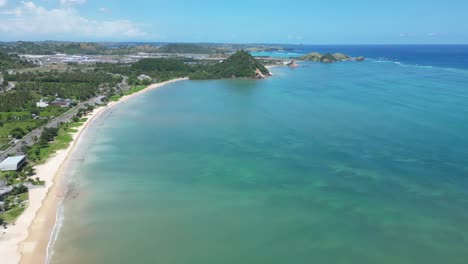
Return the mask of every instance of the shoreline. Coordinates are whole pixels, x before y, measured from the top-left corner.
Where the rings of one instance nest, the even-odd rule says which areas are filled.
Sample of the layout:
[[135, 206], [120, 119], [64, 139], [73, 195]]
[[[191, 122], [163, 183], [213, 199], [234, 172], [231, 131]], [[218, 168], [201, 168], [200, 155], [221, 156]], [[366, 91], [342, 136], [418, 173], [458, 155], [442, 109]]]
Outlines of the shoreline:
[[91, 123], [113, 107], [132, 98], [170, 83], [186, 80], [189, 78], [179, 78], [164, 82], [153, 84], [138, 92], [124, 96], [117, 101], [110, 102], [108, 105], [99, 107], [85, 117], [88, 118], [77, 130], [72, 136], [73, 140], [67, 148], [58, 151], [43, 164], [35, 166], [36, 172], [35, 176], [46, 182], [46, 186], [43, 188], [33, 189], [29, 191], [29, 202], [27, 207], [23, 213], [19, 216], [15, 223], [2, 230], [0, 236], [0, 255], [2, 259], [2, 264], [33, 263], [46, 263], [49, 257], [49, 248], [53, 243], [54, 232], [57, 232], [56, 227], [58, 210], [63, 199], [65, 191], [62, 180], [63, 180], [64, 168], [77, 148], [79, 147], [82, 136]]

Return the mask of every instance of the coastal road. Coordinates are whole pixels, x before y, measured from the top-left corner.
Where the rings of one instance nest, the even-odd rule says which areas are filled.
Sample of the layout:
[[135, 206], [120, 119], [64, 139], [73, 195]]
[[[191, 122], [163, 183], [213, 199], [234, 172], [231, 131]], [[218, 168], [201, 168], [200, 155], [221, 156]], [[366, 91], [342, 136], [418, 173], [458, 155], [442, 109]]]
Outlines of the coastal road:
[[[60, 123], [65, 123], [69, 121], [77, 114], [79, 109], [85, 107], [85, 105], [90, 105], [94, 106], [97, 105], [102, 104], [102, 100], [105, 96], [100, 95], [87, 100], [88, 101], [78, 103], [78, 105], [72, 108], [68, 111], [59, 116], [56, 117], [43, 126], [36, 129], [32, 131], [26, 135], [19, 141], [17, 143], [6, 150], [0, 153], [0, 163], [10, 155], [16, 155], [23, 154], [21, 150], [22, 146], [30, 146], [34, 145], [43, 132], [44, 128], [49, 128], [56, 127], [60, 125]], [[129, 88], [127, 81], [128, 77], [123, 75], [119, 75], [123, 78], [121, 83], [118, 84], [117, 87], [120, 91], [128, 90]], [[13, 85], [12, 89], [16, 86]]]
[[36, 129], [32, 131], [26, 135], [18, 142], [0, 154], [0, 162], [4, 160], [9, 155], [14, 155], [23, 154], [21, 150], [22, 146], [32, 146], [37, 140], [41, 135], [44, 129], [44, 128], [48, 128], [57, 127], [61, 123], [65, 123], [69, 121], [77, 114], [79, 109], [85, 107], [86, 104], [91, 105], [102, 104], [101, 100], [104, 96], [98, 96], [88, 100], [84, 102], [79, 103], [77, 106], [72, 108], [68, 111], [59, 116], [56, 117], [43, 126]]

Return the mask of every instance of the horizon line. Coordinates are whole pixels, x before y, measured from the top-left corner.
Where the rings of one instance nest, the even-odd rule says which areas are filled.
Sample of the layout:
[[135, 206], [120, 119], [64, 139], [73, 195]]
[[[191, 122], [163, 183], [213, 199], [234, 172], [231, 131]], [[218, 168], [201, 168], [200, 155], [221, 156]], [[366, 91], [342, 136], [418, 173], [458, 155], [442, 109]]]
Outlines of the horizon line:
[[22, 40], [0, 40], [0, 43], [28, 42], [48, 42], [83, 43], [150, 43], [173, 44], [219, 44], [242, 45], [281, 45], [304, 46], [387, 46], [391, 45], [396, 46], [396, 45], [405, 46], [403, 45], [410, 46], [418, 45], [425, 46], [431, 46], [442, 45], [453, 46], [468, 45], [468, 43], [366, 43], [354, 44], [350, 43], [344, 44], [331, 43], [321, 44], [299, 43], [295, 44], [289, 43], [282, 43], [260, 42], [199, 42], [177, 41], [147, 41], [129, 40], [123, 41], [101, 40], [91, 40], [89, 41], [85, 40], [81, 41], [69, 40]]

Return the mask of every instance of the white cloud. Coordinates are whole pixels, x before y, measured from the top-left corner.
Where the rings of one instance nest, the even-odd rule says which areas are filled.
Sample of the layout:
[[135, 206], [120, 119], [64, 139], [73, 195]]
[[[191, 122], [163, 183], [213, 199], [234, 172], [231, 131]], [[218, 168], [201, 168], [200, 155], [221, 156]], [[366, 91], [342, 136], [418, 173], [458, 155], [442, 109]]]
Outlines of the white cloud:
[[6, 5], [7, 4], [7, 0], [0, 0], [0, 7], [2, 7]]
[[[69, 6], [65, 6], [49, 9], [39, 6], [31, 1], [23, 1], [19, 6], [11, 10], [0, 11], [0, 34], [22, 38], [34, 36], [40, 38], [102, 38], [123, 39], [145, 37], [147, 34], [141, 30], [139, 26], [128, 20], [95, 20], [87, 18], [79, 14], [77, 10]], [[66, 2], [77, 2], [81, 0], [68, 1]]]
[[438, 35], [439, 34], [435, 32], [431, 32], [427, 34], [428, 36], [433, 37]]
[[103, 7], [99, 8], [99, 11], [103, 13], [109, 13], [112, 11], [108, 8], [106, 7]]
[[79, 4], [83, 4], [87, 1], [85, 0], [60, 0], [60, 3], [63, 5], [68, 5]]

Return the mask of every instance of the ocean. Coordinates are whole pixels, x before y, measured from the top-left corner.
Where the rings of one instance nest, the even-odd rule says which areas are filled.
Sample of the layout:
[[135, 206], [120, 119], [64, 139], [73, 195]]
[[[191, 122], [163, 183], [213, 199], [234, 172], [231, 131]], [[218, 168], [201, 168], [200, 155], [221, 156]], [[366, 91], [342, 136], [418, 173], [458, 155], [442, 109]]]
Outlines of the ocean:
[[73, 165], [66, 178], [68, 191], [60, 212], [57, 236], [50, 250], [50, 263], [162, 263], [166, 264], [275, 263], [418, 264], [467, 263], [468, 253], [468, 46], [297, 46], [290, 53], [305, 53], [315, 49], [322, 52], [341, 52], [370, 58], [364, 62], [341, 62], [333, 64], [305, 63], [294, 69], [283, 67], [272, 68], [273, 76], [265, 80], [184, 81], [170, 84], [121, 103], [92, 124], [73, 159]]

